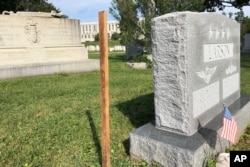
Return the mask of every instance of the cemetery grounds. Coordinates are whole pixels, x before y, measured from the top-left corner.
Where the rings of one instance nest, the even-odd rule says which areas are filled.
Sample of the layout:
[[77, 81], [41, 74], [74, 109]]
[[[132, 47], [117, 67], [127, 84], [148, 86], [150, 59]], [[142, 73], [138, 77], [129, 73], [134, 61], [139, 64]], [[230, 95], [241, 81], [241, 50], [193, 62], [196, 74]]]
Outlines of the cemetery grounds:
[[[93, 167], [101, 166], [100, 125], [100, 89], [99, 91], [100, 80], [99, 71], [85, 73], [71, 74], [62, 73], [46, 76], [30, 77], [4, 80], [0, 80], [0, 167], [25, 166], [59, 166], [76, 167], [80, 166]], [[124, 53], [110, 53], [109, 57], [110, 115], [111, 151], [111, 162], [112, 166], [126, 167], [136, 166], [140, 167], [149, 166], [160, 166], [156, 164], [148, 164], [144, 162], [138, 162], [130, 160], [129, 151], [129, 133], [133, 130], [147, 123], [154, 119], [154, 113], [152, 69], [138, 70], [140, 69], [131, 69], [125, 66]], [[250, 93], [250, 55], [242, 55], [241, 60], [241, 93]], [[230, 150], [250, 150], [250, 126], [236, 145], [231, 146]], [[208, 155], [208, 166], [215, 166], [215, 155]], [[99, 53], [90, 53], [89, 58], [99, 58]]]

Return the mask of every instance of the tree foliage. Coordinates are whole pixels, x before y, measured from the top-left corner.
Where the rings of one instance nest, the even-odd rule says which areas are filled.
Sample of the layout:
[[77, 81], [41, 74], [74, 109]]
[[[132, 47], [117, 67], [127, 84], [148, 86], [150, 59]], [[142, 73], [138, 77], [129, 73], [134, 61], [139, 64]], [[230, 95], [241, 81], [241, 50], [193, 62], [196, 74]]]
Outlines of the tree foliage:
[[114, 32], [111, 37], [111, 40], [119, 40], [120, 38], [120, 34], [116, 32]]
[[235, 13], [235, 21], [236, 21], [241, 24], [240, 25], [241, 32], [240, 30], [241, 43], [241, 47], [245, 46], [244, 45], [245, 39], [244, 40], [245, 34], [250, 33], [250, 19], [249, 17], [245, 17], [244, 14], [244, 13], [241, 9], [240, 11]]
[[205, 4], [204, 2], [205, 7], [207, 10], [208, 11], [212, 12], [216, 11], [216, 9], [222, 10], [226, 7], [234, 7], [240, 9], [244, 6], [248, 6], [250, 5], [250, 1], [248, 0], [205, 0]]
[[94, 38], [94, 39], [97, 43], [99, 40], [99, 33], [97, 33]]
[[226, 6], [230, 6], [238, 8], [242, 8], [244, 6], [249, 5], [249, 0], [112, 0], [111, 5], [109, 11], [113, 16], [114, 18], [118, 20], [120, 24], [121, 36], [121, 43], [124, 44], [132, 45], [136, 44], [150, 49], [151, 39], [151, 29], [150, 22], [152, 18], [168, 13], [176, 11], [195, 11], [200, 12], [205, 11], [215, 11], [217, 7], [217, 9], [223, 10]]
[[182, 11], [186, 10], [191, 11], [196, 11], [200, 12], [205, 10], [204, 5], [204, 0], [112, 0], [110, 9], [109, 10], [115, 19], [119, 20], [120, 24], [121, 36], [121, 43], [124, 44], [132, 45], [136, 43], [137, 45], [142, 46], [149, 48], [151, 41], [151, 29], [150, 22], [152, 18], [168, 13], [176, 11]]
[[39, 12], [37, 11], [44, 12], [51, 12], [51, 10], [55, 10], [55, 11], [59, 12], [61, 11], [57, 8], [51, 3], [50, 3], [46, 0], [1, 0], [0, 3], [0, 10], [1, 14], [3, 11], [11, 11], [15, 12], [20, 11], [28, 11]]
[[241, 47], [245, 46], [244, 45], [245, 39], [245, 34], [250, 33], [250, 18], [248, 17], [244, 17], [241, 23]]

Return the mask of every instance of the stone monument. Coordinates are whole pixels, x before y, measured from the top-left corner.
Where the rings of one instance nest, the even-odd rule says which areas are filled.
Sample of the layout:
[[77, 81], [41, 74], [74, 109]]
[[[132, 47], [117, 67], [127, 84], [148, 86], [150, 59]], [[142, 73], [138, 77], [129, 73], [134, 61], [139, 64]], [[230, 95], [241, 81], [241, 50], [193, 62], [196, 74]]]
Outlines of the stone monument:
[[246, 33], [248, 34], [245, 34], [244, 39], [244, 45], [242, 51], [242, 53], [250, 53], [250, 33]]
[[240, 96], [240, 25], [223, 15], [212, 13], [176, 12], [157, 17], [152, 20], [152, 39], [153, 61], [154, 89], [155, 121], [147, 124], [131, 132], [130, 137], [130, 152], [132, 157], [136, 159], [141, 159], [148, 162], [155, 161], [167, 167], [173, 166], [184, 167], [188, 166], [201, 167], [207, 156], [212, 153], [223, 151], [229, 145], [228, 141], [220, 138], [223, 115], [223, 103], [227, 104], [230, 110], [238, 123], [239, 132], [238, 137], [250, 121], [249, 114], [250, 110], [249, 96]]
[[39, 12], [19, 12], [15, 13], [11, 12], [4, 12], [0, 17], [0, 79], [19, 77], [27, 76], [42, 75], [65, 72], [65, 73], [82, 72], [84, 71], [99, 70], [99, 60], [89, 60], [87, 51], [80, 41], [80, 25], [79, 20], [71, 19], [61, 18], [62, 14], [53, 12], [49, 13]]

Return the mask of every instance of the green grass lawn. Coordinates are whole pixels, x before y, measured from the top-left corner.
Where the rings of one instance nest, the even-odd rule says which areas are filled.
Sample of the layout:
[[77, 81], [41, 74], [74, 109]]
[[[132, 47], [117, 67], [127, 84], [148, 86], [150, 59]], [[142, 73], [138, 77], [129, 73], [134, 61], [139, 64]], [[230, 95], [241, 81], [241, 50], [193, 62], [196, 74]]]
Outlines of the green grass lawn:
[[[250, 94], [250, 55], [243, 55], [241, 58], [241, 93], [244, 94]], [[245, 131], [246, 133], [242, 136], [237, 144], [232, 146], [228, 151], [233, 150], [250, 150], [250, 125]]]
[[[117, 45], [121, 45], [120, 42], [121, 41], [115, 40], [109, 40], [108, 42], [108, 46], [111, 47], [113, 47]], [[94, 45], [99, 45], [99, 42], [95, 41], [90, 41], [92, 42], [88, 41], [90, 42], [84, 42], [85, 47], [86, 46], [92, 45], [96, 46]]]
[[[0, 167], [48, 166], [79, 167], [77, 166], [96, 167], [101, 166], [100, 126], [99, 71], [74, 74], [56, 74], [48, 76], [31, 77], [16, 79], [0, 80]], [[127, 68], [124, 61], [122, 60], [123, 54], [113, 53], [109, 55], [110, 81], [110, 115], [111, 149], [111, 163], [113, 167], [150, 166], [158, 166], [156, 165], [149, 165], [144, 162], [135, 162], [130, 160], [129, 151], [129, 133], [134, 129], [154, 119], [152, 69], [140, 70]], [[250, 57], [245, 56], [242, 58], [241, 79], [241, 83], [242, 93], [250, 93]], [[241, 146], [250, 149], [249, 134], [250, 136], [250, 128], [241, 139], [239, 144], [232, 147], [236, 148]], [[98, 58], [99, 54], [91, 54], [89, 58]]]
[[[93, 72], [74, 74], [58, 74], [47, 76], [21, 78], [19, 79], [0, 80], [0, 167], [45, 166], [63, 166], [67, 167], [74, 166], [86, 166], [96, 167], [100, 166], [101, 155], [100, 148], [100, 126], [99, 71]], [[136, 70], [127, 68], [122, 60], [122, 54], [110, 55], [109, 61], [110, 69], [110, 115], [111, 149], [111, 160], [112, 166], [147, 166], [145, 162], [135, 163], [130, 160], [129, 151], [129, 133], [134, 129], [154, 119], [152, 76], [152, 69], [142, 70]], [[91, 58], [98, 58], [98, 55], [90, 55]]]

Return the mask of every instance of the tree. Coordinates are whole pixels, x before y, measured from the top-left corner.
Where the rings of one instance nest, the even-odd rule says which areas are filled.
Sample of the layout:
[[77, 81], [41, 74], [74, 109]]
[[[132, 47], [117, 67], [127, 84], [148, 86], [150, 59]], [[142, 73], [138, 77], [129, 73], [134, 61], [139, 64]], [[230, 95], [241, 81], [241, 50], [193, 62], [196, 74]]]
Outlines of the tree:
[[55, 10], [56, 12], [60, 12], [60, 10], [53, 5], [54, 4], [48, 2], [48, 0], [5, 0], [3, 1], [4, 0], [0, 1], [0, 10], [1, 14], [3, 11], [11, 11], [15, 12], [20, 11], [29, 11], [38, 12], [36, 11], [45, 12], [51, 12], [51, 10]]
[[119, 20], [121, 33], [121, 43], [127, 45], [133, 45], [135, 44], [146, 48], [150, 53], [151, 39], [151, 27], [150, 25], [151, 19], [157, 16], [175, 11], [181, 11], [185, 10], [194, 11], [205, 11], [204, 0], [112, 0], [111, 5], [109, 11], [115, 19]]
[[232, 12], [229, 12], [229, 18], [232, 18], [233, 14]]
[[120, 38], [120, 34], [116, 32], [114, 32], [111, 37], [111, 40], [119, 40]]
[[250, 18], [248, 17], [244, 17], [241, 24], [241, 29], [242, 35], [245, 35], [246, 33], [250, 33]]
[[244, 16], [244, 14], [243, 10], [239, 10], [241, 11], [235, 13], [235, 22], [236, 20], [239, 24], [240, 22], [240, 29], [241, 29], [240, 33], [241, 43], [241, 47], [245, 46], [244, 45], [244, 41], [245, 43], [244, 38], [246, 33], [250, 33], [250, 18]]
[[235, 13], [235, 20], [239, 23], [241, 23], [244, 17], [244, 13], [243, 10], [239, 10], [241, 11]]
[[223, 10], [224, 8], [229, 6], [234, 7], [241, 9], [244, 6], [250, 5], [250, 0], [112, 0], [111, 5], [109, 11], [113, 16], [114, 18], [118, 20], [120, 24], [121, 36], [121, 43], [127, 45], [133, 45], [135, 44], [146, 48], [150, 53], [151, 37], [151, 29], [150, 22], [152, 18], [157, 16], [176, 11], [196, 11], [201, 12], [206, 10], [210, 12], [217, 10], [215, 9]]
[[142, 33], [140, 28], [138, 26], [139, 19], [138, 16], [136, 4], [132, 1], [134, 0], [113, 0], [111, 3], [112, 7], [110, 8], [110, 12], [120, 23], [119, 25], [121, 33], [121, 43], [124, 44], [129, 43], [133, 43], [134, 41], [135, 40], [139, 38], [139, 33]]
[[0, 3], [0, 11], [1, 13], [6, 10], [8, 11], [12, 11], [10, 10], [14, 11], [14, 9], [17, 9], [15, 7], [18, 1], [19, 0], [3, 0], [5, 1], [1, 0]]
[[248, 33], [250, 33], [250, 18], [248, 17], [244, 17], [241, 23], [241, 34], [240, 32], [241, 38], [241, 47], [243, 47], [245, 42], [245, 35]]
[[99, 33], [97, 33], [94, 38], [94, 39], [97, 43], [99, 40]]
[[212, 12], [216, 11], [216, 9], [222, 10], [226, 7], [234, 7], [240, 9], [244, 6], [250, 6], [250, 1], [248, 0], [205, 0], [205, 4], [204, 2], [205, 8], [208, 10], [206, 11]]

